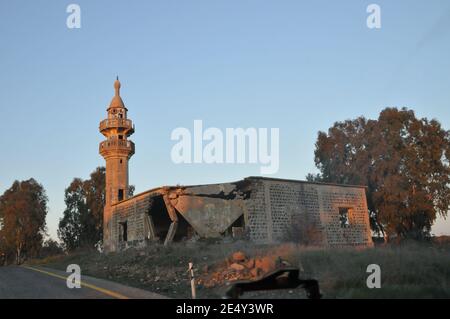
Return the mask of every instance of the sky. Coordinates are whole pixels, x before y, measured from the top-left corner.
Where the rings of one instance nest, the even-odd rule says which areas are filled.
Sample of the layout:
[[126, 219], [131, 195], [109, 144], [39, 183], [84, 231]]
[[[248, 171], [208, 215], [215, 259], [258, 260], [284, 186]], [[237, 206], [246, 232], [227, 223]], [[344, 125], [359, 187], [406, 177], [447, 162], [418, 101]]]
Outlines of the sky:
[[[194, 120], [202, 120], [204, 128], [280, 128], [280, 168], [272, 177], [302, 179], [310, 172], [316, 173], [313, 153], [318, 131], [326, 131], [334, 122], [358, 117], [375, 118], [384, 107], [392, 106], [413, 108], [417, 116], [438, 119], [445, 129], [450, 129], [450, 6], [449, 0], [343, 1], [212, 0], [88, 1], [0, 0], [0, 104], [1, 118], [0, 195], [15, 181], [34, 178], [45, 187], [49, 199], [48, 234], [55, 239], [58, 222], [64, 210], [64, 190], [75, 177], [87, 178], [96, 167], [105, 164], [98, 152], [98, 144], [103, 139], [97, 128], [114, 93], [113, 82], [118, 74], [122, 84], [121, 95], [136, 126], [136, 133], [130, 138], [136, 143], [136, 153], [130, 160], [130, 183], [136, 186], [136, 193], [162, 185], [215, 183], [233, 181], [260, 174], [260, 164], [174, 164], [170, 155], [174, 143], [170, 133], [179, 126], [193, 130]], [[81, 9], [81, 29], [67, 28], [67, 5], [77, 3]], [[381, 9], [381, 29], [367, 28], [367, 5], [377, 3]], [[433, 234], [450, 234], [450, 219], [437, 221]]]

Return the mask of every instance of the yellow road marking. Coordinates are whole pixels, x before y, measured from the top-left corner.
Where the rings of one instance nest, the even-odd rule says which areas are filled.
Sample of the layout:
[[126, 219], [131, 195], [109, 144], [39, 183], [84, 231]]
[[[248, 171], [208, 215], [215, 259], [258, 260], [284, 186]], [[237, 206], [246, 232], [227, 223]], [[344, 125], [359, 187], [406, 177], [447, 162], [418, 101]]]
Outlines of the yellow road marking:
[[[100, 292], [112, 297], [119, 299], [129, 299], [128, 297], [110, 290], [106, 289], [87, 283], [83, 282], [80, 279], [81, 286], [84, 287], [92, 289]], [[46, 271], [32, 267], [28, 266], [21, 266], [24, 268], [42, 273], [55, 277], [60, 279], [67, 280], [67, 277], [66, 277]]]

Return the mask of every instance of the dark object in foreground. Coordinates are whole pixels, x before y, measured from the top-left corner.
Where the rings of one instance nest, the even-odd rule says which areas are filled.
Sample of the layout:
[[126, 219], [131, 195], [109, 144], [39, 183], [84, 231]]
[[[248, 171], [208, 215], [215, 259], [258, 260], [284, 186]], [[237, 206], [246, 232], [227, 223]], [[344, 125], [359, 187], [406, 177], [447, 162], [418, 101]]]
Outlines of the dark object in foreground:
[[231, 299], [238, 299], [244, 292], [265, 290], [292, 289], [300, 286], [306, 291], [308, 299], [320, 299], [321, 297], [318, 281], [313, 279], [303, 280], [299, 278], [299, 268], [282, 268], [269, 273], [259, 280], [253, 281], [241, 281], [233, 283], [226, 293], [224, 298]]

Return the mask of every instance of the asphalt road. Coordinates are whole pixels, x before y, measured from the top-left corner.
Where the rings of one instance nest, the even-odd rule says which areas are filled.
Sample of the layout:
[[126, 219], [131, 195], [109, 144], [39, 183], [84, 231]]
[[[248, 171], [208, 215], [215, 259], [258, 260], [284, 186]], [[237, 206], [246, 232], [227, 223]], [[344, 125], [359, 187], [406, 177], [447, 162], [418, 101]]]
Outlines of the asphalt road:
[[75, 288], [71, 289], [67, 287], [66, 279], [69, 274], [61, 271], [40, 267], [32, 266], [32, 267], [9, 266], [7, 267], [0, 267], [0, 299], [112, 299], [129, 299], [133, 298], [146, 299], [160, 299], [165, 297], [158, 294], [108, 281], [87, 276], [84, 276], [81, 272], [81, 288]]

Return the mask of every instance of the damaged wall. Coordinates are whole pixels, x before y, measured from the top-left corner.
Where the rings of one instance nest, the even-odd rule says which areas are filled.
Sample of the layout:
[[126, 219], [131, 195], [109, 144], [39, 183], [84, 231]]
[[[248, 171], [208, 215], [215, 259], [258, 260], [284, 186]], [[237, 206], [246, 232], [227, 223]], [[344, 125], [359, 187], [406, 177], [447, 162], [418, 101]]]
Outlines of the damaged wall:
[[[197, 235], [204, 238], [215, 238], [220, 237], [242, 216], [247, 213], [244, 200], [247, 195], [236, 183], [181, 187], [164, 187], [152, 190], [116, 204], [112, 208], [113, 219], [112, 237], [116, 247], [114, 250], [134, 246], [140, 246], [151, 240], [159, 240], [167, 244], [173, 240]], [[123, 225], [126, 225], [126, 235], [122, 234], [125, 230]]]
[[[112, 221], [112, 228], [111, 235], [114, 248], [113, 250], [120, 250], [130, 246], [138, 246], [144, 244], [146, 237], [148, 238], [148, 227], [146, 227], [145, 216], [148, 211], [150, 203], [149, 193], [143, 196], [136, 196], [128, 200], [119, 203], [113, 206]], [[127, 241], [123, 241], [123, 226], [126, 222]]]
[[[243, 220], [245, 232], [250, 240], [260, 243], [282, 242], [287, 240], [286, 235], [296, 223], [307, 223], [313, 226], [320, 245], [337, 246], [366, 246], [372, 244], [365, 192], [365, 188], [256, 177], [251, 177], [235, 183], [229, 183], [193, 186], [162, 187], [141, 194], [112, 206], [113, 221], [112, 236], [118, 250], [128, 247], [144, 245], [156, 239], [168, 245], [172, 240], [178, 240], [196, 235], [205, 238], [218, 238], [229, 232], [235, 222]], [[345, 216], [347, 224], [341, 222]], [[341, 211], [346, 211], [343, 218]]]
[[181, 190], [179, 189], [169, 192], [169, 199], [170, 203], [192, 226], [200, 237], [207, 237], [212, 238], [219, 237], [241, 216], [245, 213], [244, 196], [240, 191], [235, 184], [229, 183], [222, 184], [188, 187]]

